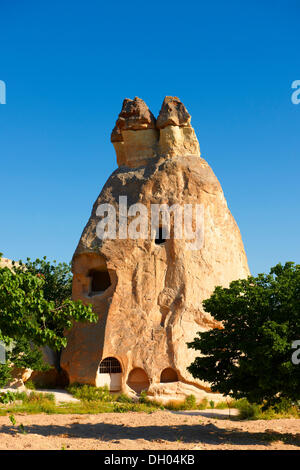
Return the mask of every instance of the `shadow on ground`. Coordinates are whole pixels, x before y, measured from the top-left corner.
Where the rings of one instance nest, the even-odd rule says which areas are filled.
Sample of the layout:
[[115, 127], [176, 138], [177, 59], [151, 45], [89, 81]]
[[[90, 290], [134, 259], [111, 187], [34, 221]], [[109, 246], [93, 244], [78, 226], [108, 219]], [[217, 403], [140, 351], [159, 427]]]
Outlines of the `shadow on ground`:
[[170, 411], [171, 413], [186, 416], [203, 416], [208, 418], [212, 418], [220, 420], [239, 420], [238, 415], [238, 410], [234, 409], [228, 410], [229, 409], [223, 410], [210, 410], [206, 409], [208, 410], [192, 410], [186, 411], [188, 410], [180, 411]]
[[[178, 441], [185, 443], [204, 443], [214, 445], [226, 444], [243, 446], [252, 445], [262, 445], [267, 446], [274, 441], [283, 441], [284, 443], [300, 447], [300, 433], [296, 434], [281, 433], [275, 432], [253, 432], [243, 431], [236, 429], [225, 429], [218, 427], [211, 423], [207, 424], [156, 426], [145, 426], [129, 427], [119, 424], [102, 423], [74, 423], [62, 426], [58, 425], [25, 425], [25, 430], [28, 435], [33, 434], [49, 437], [50, 436], [87, 439], [98, 439], [102, 441], [125, 440], [136, 440], [143, 439], [149, 442], [158, 441], [167, 441], [171, 443]], [[4, 425], [0, 427], [0, 433], [16, 434], [16, 427]]]

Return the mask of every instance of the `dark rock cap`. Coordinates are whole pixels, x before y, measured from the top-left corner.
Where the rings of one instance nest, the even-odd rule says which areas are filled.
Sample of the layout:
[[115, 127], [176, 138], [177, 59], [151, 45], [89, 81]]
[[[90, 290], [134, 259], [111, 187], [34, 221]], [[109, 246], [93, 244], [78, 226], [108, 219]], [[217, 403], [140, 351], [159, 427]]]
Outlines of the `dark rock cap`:
[[124, 99], [122, 109], [117, 120], [116, 125], [120, 130], [137, 130], [151, 128], [155, 128], [156, 121], [154, 116], [146, 104], [141, 98], [135, 97], [134, 100], [128, 99]]
[[159, 130], [165, 127], [170, 125], [179, 126], [186, 126], [190, 124], [191, 117], [183, 104], [178, 97], [166, 96], [163, 102], [157, 121], [156, 125]]

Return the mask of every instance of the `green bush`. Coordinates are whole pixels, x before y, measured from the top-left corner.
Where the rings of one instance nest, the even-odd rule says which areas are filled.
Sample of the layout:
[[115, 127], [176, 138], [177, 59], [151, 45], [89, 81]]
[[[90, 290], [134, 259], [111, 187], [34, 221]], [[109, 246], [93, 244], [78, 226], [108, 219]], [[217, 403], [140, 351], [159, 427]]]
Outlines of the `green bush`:
[[222, 409], [233, 408], [235, 407], [234, 403], [235, 405], [235, 400], [231, 400], [227, 402], [226, 401], [218, 402], [215, 406], [216, 409]]
[[144, 404], [151, 404], [151, 400], [149, 399], [147, 395], [147, 391], [143, 390], [140, 395], [139, 399], [139, 403]]
[[121, 394], [117, 396], [116, 401], [122, 403], [133, 403], [133, 400], [127, 395], [123, 393], [121, 393]]
[[191, 394], [185, 398], [184, 403], [185, 409], [189, 410], [190, 409], [195, 409], [197, 408], [196, 399], [195, 395]]
[[55, 403], [55, 398], [53, 394], [45, 393], [46, 394], [32, 392], [28, 395], [24, 392], [6, 392], [6, 397], [3, 397], [1, 401], [5, 401], [8, 406], [0, 409], [0, 413], [1, 415], [9, 413], [27, 413], [31, 414], [40, 413], [50, 413], [52, 414], [57, 412], [58, 408]]
[[259, 416], [261, 411], [260, 406], [256, 404], [253, 404], [249, 403], [247, 399], [241, 399], [236, 401], [236, 407], [239, 411], [239, 415], [240, 419], [258, 419]]
[[8, 363], [4, 363], [6, 364], [0, 364], [0, 387], [5, 387], [11, 379], [12, 377], [11, 372], [11, 368]]
[[25, 386], [26, 384], [26, 388], [29, 390], [35, 390], [36, 388], [36, 387], [35, 383], [31, 380], [27, 380]]
[[3, 404], [7, 404], [15, 401], [15, 394], [13, 392], [9, 391], [5, 392], [0, 393], [0, 403]]
[[40, 393], [32, 392], [29, 394], [23, 394], [26, 396], [23, 396], [23, 403], [41, 403], [45, 401], [46, 400], [50, 402], [55, 403], [55, 398], [54, 394], [50, 393]]
[[291, 403], [291, 401], [284, 398], [279, 401], [273, 406], [266, 407], [264, 403], [259, 405], [249, 403], [246, 398], [238, 400], [234, 404], [234, 406], [239, 409], [239, 418], [244, 419], [266, 419], [264, 420], [274, 419], [294, 417], [299, 418], [299, 411], [295, 405]]
[[113, 404], [113, 412], [117, 412], [120, 413], [127, 412], [132, 410], [132, 405], [128, 403], [119, 403], [117, 402]]
[[207, 398], [203, 398], [205, 399], [202, 399], [200, 403], [197, 405], [197, 409], [201, 410], [209, 408], [208, 407], [208, 402]]
[[113, 398], [110, 394], [107, 386], [101, 387], [96, 387], [91, 385], [83, 384], [71, 384], [67, 389], [73, 396], [81, 400], [86, 401], [98, 401], [111, 402]]
[[185, 400], [172, 400], [166, 403], [164, 407], [165, 408], [172, 411], [190, 410], [193, 409], [202, 409], [206, 408], [207, 403], [204, 402], [204, 401], [197, 405], [196, 401], [196, 397], [194, 395], [190, 395], [185, 398]]

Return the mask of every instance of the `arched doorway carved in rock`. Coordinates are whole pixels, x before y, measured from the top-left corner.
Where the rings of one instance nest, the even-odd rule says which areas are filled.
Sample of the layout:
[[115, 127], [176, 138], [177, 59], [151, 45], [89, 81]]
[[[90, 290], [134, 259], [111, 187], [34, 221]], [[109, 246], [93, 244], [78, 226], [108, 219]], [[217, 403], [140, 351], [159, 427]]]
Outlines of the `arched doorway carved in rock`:
[[170, 368], [165, 368], [161, 373], [160, 382], [163, 383], [177, 382], [178, 381], [178, 377], [177, 373], [174, 369]]
[[133, 390], [137, 393], [141, 393], [144, 390], [148, 390], [150, 383], [149, 379], [145, 371], [141, 368], [136, 368], [132, 369], [128, 377], [127, 381], [127, 385]]
[[98, 372], [97, 377], [96, 384], [98, 387], [102, 387], [106, 385], [108, 386], [110, 391], [118, 391], [121, 389], [122, 369], [121, 365], [118, 359], [114, 357], [107, 357], [101, 361]]

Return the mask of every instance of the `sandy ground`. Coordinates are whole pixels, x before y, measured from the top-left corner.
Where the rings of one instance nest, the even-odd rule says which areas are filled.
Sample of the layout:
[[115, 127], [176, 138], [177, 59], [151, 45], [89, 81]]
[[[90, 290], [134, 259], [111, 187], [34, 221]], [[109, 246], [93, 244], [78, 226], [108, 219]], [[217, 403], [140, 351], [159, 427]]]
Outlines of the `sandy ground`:
[[[92, 450], [134, 450], [139, 449], [162, 450], [178, 449], [205, 450], [239, 449], [246, 450], [250, 449], [261, 450], [300, 450], [300, 420], [295, 419], [240, 421], [235, 417], [228, 418], [228, 410], [217, 413], [210, 411], [199, 411], [181, 412], [157, 411], [151, 414], [134, 412], [98, 414], [94, 415], [27, 415], [15, 414], [16, 426], [12, 426], [8, 416], [0, 416], [0, 449], [25, 449], [32, 450], [36, 449], [51, 450], [71, 449]], [[22, 423], [27, 434], [22, 433], [18, 428]]]

